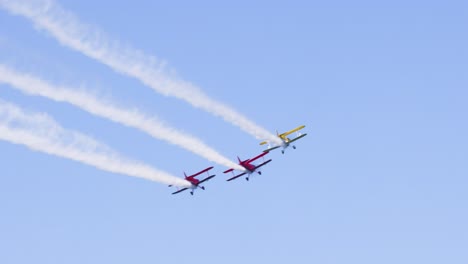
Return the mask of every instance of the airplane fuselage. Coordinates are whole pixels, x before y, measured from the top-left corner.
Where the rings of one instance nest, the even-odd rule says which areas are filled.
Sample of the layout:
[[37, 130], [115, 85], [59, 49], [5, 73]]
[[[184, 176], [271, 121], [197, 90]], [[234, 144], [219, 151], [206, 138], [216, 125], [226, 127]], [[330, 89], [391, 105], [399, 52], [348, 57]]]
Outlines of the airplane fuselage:
[[240, 165], [246, 169], [249, 174], [253, 173], [254, 172], [256, 167], [253, 165], [249, 163], [245, 162], [241, 163]]
[[[284, 155], [285, 150], [290, 146], [292, 142], [290, 141], [292, 140], [285, 136], [280, 136], [280, 137], [282, 141], [281, 148], [282, 146], [282, 152]], [[296, 146], [294, 145], [292, 145], [293, 149], [296, 149]], [[306, 135], [307, 134], [304, 134], [299, 137], [300, 138]], [[297, 138], [293, 140], [292, 141], [298, 140], [297, 139]]]
[[251, 164], [247, 161], [244, 162], [241, 162], [240, 165], [244, 167], [246, 170], [247, 175], [248, 175], [246, 179], [247, 180], [249, 179], [250, 175], [256, 172], [259, 174], [261, 174], [261, 172], [259, 169], [258, 171], [256, 166]]
[[200, 180], [193, 177], [186, 177], [185, 179], [191, 183], [191, 186], [189, 187], [191, 190], [191, 195], [193, 195], [195, 189], [200, 188], [204, 190], [205, 190], [205, 187], [203, 186], [199, 186], [200, 184]]
[[186, 180], [190, 182], [191, 184], [191, 188], [193, 189], [197, 187], [200, 181], [201, 180], [199, 180], [195, 178], [190, 177], [186, 177]]

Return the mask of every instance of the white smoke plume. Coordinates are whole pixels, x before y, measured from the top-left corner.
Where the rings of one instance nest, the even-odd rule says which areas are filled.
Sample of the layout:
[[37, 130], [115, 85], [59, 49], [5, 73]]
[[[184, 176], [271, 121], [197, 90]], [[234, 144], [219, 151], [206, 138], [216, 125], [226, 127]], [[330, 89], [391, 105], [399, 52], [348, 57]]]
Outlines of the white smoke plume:
[[196, 107], [220, 117], [260, 140], [265, 140], [280, 145], [282, 141], [273, 134], [266, 130], [232, 108], [208, 96], [192, 84], [182, 80], [175, 78], [164, 72], [163, 66], [155, 57], [147, 55], [137, 49], [121, 46], [117, 41], [113, 40], [95, 28], [81, 22], [70, 12], [64, 9], [53, 0], [0, 0], [0, 6], [14, 14], [23, 16], [29, 19], [39, 28], [44, 30], [54, 37], [63, 45], [76, 50], [108, 66], [117, 72], [137, 79], [160, 94], [181, 99]]
[[31, 149], [53, 155], [77, 161], [97, 168], [106, 171], [136, 177], [142, 178], [170, 185], [174, 185], [184, 187], [190, 186], [190, 183], [185, 180], [161, 171], [155, 169], [147, 165], [135, 161], [129, 160], [119, 155], [108, 147], [97, 141], [87, 136], [77, 132], [64, 129], [59, 124], [46, 114], [36, 113], [29, 113], [10, 103], [0, 100], [0, 139], [16, 144], [24, 145]]
[[227, 167], [243, 170], [245, 169], [222, 155], [207, 145], [199, 139], [187, 134], [181, 132], [171, 127], [154, 117], [149, 117], [136, 110], [129, 110], [98, 98], [84, 91], [79, 91], [75, 88], [62, 87], [56, 86], [34, 76], [16, 71], [4, 65], [0, 64], [0, 83], [5, 83], [27, 94], [42, 96], [56, 101], [69, 103], [97, 116], [103, 117], [126, 126], [136, 128], [158, 139], [164, 140], [173, 144], [179, 146], [211, 161]]

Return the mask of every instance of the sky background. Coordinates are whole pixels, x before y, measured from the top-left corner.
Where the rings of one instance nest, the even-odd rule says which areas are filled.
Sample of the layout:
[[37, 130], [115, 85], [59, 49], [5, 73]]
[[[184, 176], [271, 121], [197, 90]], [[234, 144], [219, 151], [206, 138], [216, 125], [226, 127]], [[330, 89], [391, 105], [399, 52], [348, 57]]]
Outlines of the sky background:
[[[464, 1], [393, 1], [385, 4], [372, 1], [292, 1], [238, 1], [227, 3], [216, 1], [104, 1], [82, 1], [60, 0], [60, 4], [78, 16], [80, 20], [97, 27], [122, 43], [164, 60], [175, 75], [198, 86], [211, 96], [235, 108], [269, 130], [282, 132], [304, 124], [309, 135], [297, 142], [297, 150], [270, 152], [273, 162], [264, 168], [262, 176], [227, 183], [222, 166], [215, 166], [216, 177], [192, 197], [188, 192], [173, 196], [167, 185], [105, 172], [79, 163], [29, 150], [0, 140], [0, 263], [360, 263], [468, 263], [468, 121], [468, 3]], [[133, 79], [117, 74], [107, 67], [61, 45], [45, 32], [35, 29], [29, 21], [0, 10], [0, 62], [57, 83], [83, 87], [125, 105], [134, 106], [202, 139], [229, 158], [248, 158], [262, 152], [257, 140], [228, 123], [179, 100], [162, 96]], [[91, 115], [72, 106], [22, 94], [6, 85], [0, 85], [0, 98], [33, 111], [48, 113], [65, 127], [91, 135], [125, 155], [176, 175], [198, 171], [213, 164], [182, 149], [154, 139], [140, 132]]]

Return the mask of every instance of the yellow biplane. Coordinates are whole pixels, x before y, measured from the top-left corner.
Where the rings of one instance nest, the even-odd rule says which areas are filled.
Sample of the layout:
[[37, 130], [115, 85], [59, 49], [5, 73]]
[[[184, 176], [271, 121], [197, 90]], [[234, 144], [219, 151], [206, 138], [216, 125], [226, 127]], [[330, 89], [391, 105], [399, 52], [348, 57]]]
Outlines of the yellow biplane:
[[[282, 144], [281, 145], [273, 146], [269, 145], [268, 148], [263, 152], [268, 152], [275, 149], [282, 147], [282, 153], [284, 154], [286, 147], [287, 149], [290, 145], [290, 144], [299, 139], [306, 136], [308, 134], [302, 134], [298, 131], [306, 127], [303, 125], [284, 133], [280, 134], [277, 131], [277, 136], [282, 140]], [[297, 136], [296, 137], [292, 139], [287, 136], [296, 132], [297, 132]], [[269, 142], [265, 141], [264, 141], [259, 144], [261, 145], [270, 144]], [[293, 149], [297, 149], [295, 145], [292, 145]]]

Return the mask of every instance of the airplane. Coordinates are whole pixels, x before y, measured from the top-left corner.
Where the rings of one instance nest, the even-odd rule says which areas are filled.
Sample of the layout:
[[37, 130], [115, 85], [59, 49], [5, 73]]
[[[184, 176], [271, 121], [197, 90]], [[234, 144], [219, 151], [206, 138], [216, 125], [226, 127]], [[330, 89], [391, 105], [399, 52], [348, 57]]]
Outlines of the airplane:
[[[251, 174], [255, 172], [256, 172], [260, 175], [261, 175], [261, 171], [257, 170], [261, 167], [272, 161], [272, 159], [270, 159], [258, 165], [256, 165], [250, 164], [254, 161], [260, 158], [265, 156], [269, 152], [265, 152], [251, 159], [249, 159], [242, 161], [238, 156], [239, 165], [245, 168], [247, 170], [246, 171], [240, 174], [227, 179], [227, 181], [230, 181], [238, 178], [246, 174], [247, 174], [246, 180], [248, 181]], [[226, 173], [232, 172], [235, 170], [232, 168], [223, 172]]]
[[[181, 189], [174, 192], [171, 194], [176, 194], [184, 191], [188, 189], [191, 189], [190, 194], [193, 195], [195, 189], [200, 188], [205, 191], [205, 187], [200, 185], [200, 184], [209, 180], [216, 176], [214, 175], [209, 175], [209, 170], [213, 169], [213, 167], [209, 167], [199, 172], [189, 176], [188, 177], [184, 171], [185, 179], [191, 183], [191, 186], [186, 188]], [[201, 180], [194, 178], [205, 172], [207, 172], [207, 176], [208, 174], [209, 176]], [[169, 187], [172, 187], [172, 185], [169, 185]]]
[[[275, 149], [282, 147], [282, 154], [286, 153], [285, 152], [285, 149], [289, 147], [290, 144], [297, 140], [306, 136], [308, 134], [302, 134], [298, 131], [306, 127], [303, 125], [284, 133], [280, 134], [277, 131], [277, 136], [282, 140], [282, 144], [277, 146], [269, 147], [268, 149], [264, 150], [264, 152], [268, 152]], [[297, 132], [297, 136], [296, 137], [292, 139], [288, 138], [288, 134], [289, 135], [295, 132]], [[259, 144], [262, 145], [269, 143], [266, 141], [264, 141]], [[295, 145], [292, 145], [293, 149], [297, 149]]]

